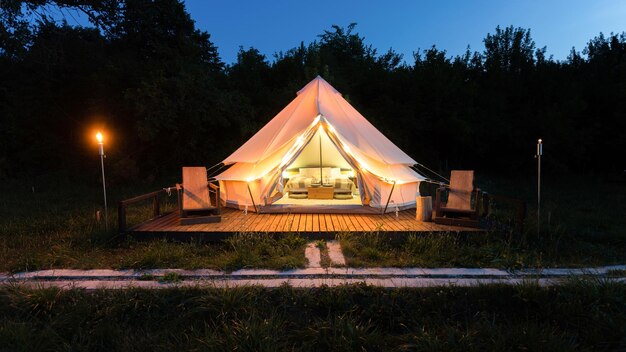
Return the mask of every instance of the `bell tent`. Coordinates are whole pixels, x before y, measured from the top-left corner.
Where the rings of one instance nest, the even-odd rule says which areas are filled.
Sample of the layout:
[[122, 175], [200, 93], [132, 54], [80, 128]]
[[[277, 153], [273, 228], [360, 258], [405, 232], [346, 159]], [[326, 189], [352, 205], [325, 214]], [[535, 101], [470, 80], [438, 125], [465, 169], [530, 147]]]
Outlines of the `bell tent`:
[[226, 206], [266, 213], [275, 212], [332, 213], [389, 212], [414, 207], [420, 184], [426, 178], [410, 168], [417, 163], [390, 141], [341, 96], [328, 82], [318, 76], [298, 92], [296, 98], [235, 152], [222, 162], [230, 168], [215, 177], [220, 183], [221, 197]]

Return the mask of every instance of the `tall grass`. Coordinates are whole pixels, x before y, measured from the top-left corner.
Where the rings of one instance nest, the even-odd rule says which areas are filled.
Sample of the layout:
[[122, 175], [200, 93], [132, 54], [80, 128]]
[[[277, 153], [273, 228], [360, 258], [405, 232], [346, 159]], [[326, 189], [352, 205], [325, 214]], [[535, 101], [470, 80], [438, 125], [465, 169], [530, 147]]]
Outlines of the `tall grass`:
[[456, 266], [473, 267], [493, 267], [510, 268], [567, 266], [578, 267], [626, 263], [626, 218], [623, 213], [626, 208], [626, 188], [625, 184], [609, 183], [579, 177], [570, 179], [562, 179], [559, 183], [549, 180], [544, 186], [541, 232], [538, 232], [533, 184], [495, 179], [478, 180], [481, 186], [493, 193], [505, 194], [525, 200], [530, 205], [523, 233], [519, 234], [505, 227], [491, 229], [485, 233], [461, 235], [453, 233], [439, 234], [412, 234], [399, 240], [392, 240], [383, 233], [357, 234], [338, 234], [349, 266], [395, 266], [452, 267]]
[[[209, 244], [195, 243], [173, 243], [158, 239], [142, 242], [119, 238], [115, 230], [117, 201], [160, 188], [170, 182], [147, 183], [126, 187], [110, 186], [109, 200], [110, 230], [105, 231], [103, 224], [95, 221], [95, 212], [101, 208], [101, 188], [96, 184], [86, 184], [53, 177], [0, 183], [0, 273], [54, 268], [213, 268], [229, 270], [250, 267], [260, 267], [277, 269], [303, 267], [306, 263], [304, 256], [304, 240], [296, 235], [269, 237], [262, 235], [242, 234], [222, 243]], [[537, 234], [534, 216], [529, 216], [525, 235], [519, 236], [503, 230], [463, 237], [454, 234], [410, 235], [402, 241], [392, 241], [375, 233], [363, 235], [339, 234], [349, 266], [491, 266], [496, 267], [565, 266], [581, 266], [626, 263], [626, 218], [622, 215], [626, 206], [626, 186], [619, 184], [609, 184], [581, 178], [576, 180], [558, 183], [546, 181], [544, 191], [544, 215], [550, 214], [550, 224], [546, 217], [542, 233]], [[486, 190], [524, 198], [532, 204], [533, 194], [532, 185], [495, 179], [478, 181]], [[147, 204], [129, 209], [129, 225], [150, 218], [151, 206]], [[175, 196], [163, 199], [164, 208], [173, 209]]]
[[603, 242], [594, 242], [584, 237], [573, 236], [562, 232], [539, 236], [535, 234], [515, 235], [491, 231], [491, 232], [471, 234], [443, 233], [430, 233], [410, 234], [401, 239], [392, 239], [383, 233], [353, 234], [343, 234], [338, 236], [348, 265], [356, 267], [382, 266], [403, 267], [488, 267], [509, 268], [548, 267], [583, 267], [616, 264], [623, 264], [626, 260], [626, 243], [618, 240]]
[[506, 350], [539, 350], [560, 351], [583, 350], [617, 350], [626, 347], [626, 285], [608, 282], [577, 279], [559, 287], [543, 288], [531, 283], [516, 286], [496, 285], [472, 287], [438, 287], [419, 289], [387, 289], [358, 285], [333, 288], [297, 289], [286, 286], [276, 289], [254, 287], [225, 289], [187, 289], [99, 291], [90, 294], [79, 290], [62, 291], [54, 289], [36, 290], [17, 288], [0, 288], [0, 349], [37, 351], [44, 350], [136, 351], [144, 350], [274, 351], [278, 350], [321, 351], [455, 350], [463, 351]]
[[[8, 183], [0, 186], [0, 215], [0, 270], [13, 272], [55, 268], [134, 268], [138, 269], [153, 268], [209, 268], [232, 270], [247, 267], [282, 269], [302, 267], [307, 263], [304, 257], [304, 239], [295, 235], [277, 236], [242, 234], [234, 237], [223, 243], [176, 243], [158, 239], [150, 241], [136, 241], [131, 238], [123, 239], [116, 232], [117, 220], [115, 207], [109, 209], [109, 231], [105, 230], [103, 222], [96, 222], [95, 213], [98, 208], [101, 189], [78, 184], [73, 185], [53, 180], [46, 183], [47, 187], [36, 187], [34, 192], [22, 183]], [[109, 194], [109, 204], [116, 204], [117, 200], [157, 189], [157, 185], [148, 184], [136, 188], [118, 189]], [[150, 218], [152, 210], [150, 203], [141, 206], [130, 208], [128, 214], [129, 226]], [[175, 201], [173, 196], [163, 198], [162, 207], [164, 211], [173, 210]]]

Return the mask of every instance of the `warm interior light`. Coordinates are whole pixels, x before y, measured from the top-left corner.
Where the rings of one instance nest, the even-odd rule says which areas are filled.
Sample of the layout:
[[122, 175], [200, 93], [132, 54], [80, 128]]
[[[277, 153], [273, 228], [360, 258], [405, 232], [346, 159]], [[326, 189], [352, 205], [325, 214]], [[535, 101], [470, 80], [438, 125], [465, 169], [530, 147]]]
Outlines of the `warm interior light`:
[[251, 177], [249, 177], [246, 179], [246, 183], [247, 181], [248, 183], [253, 181], [253, 178]]
[[98, 142], [98, 143], [102, 143], [103, 141], [103, 136], [101, 132], [97, 132], [96, 137], [96, 138]]
[[541, 145], [542, 142], [542, 139], [538, 139], [538, 141]]

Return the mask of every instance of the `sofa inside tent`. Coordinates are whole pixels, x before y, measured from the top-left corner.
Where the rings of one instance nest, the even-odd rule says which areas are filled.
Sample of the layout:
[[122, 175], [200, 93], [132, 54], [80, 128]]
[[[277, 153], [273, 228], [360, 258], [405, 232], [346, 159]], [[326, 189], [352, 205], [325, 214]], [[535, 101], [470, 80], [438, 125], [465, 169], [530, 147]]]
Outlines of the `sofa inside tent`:
[[296, 98], [290, 103], [248, 141], [222, 162], [230, 168], [215, 177], [220, 183], [221, 198], [225, 206], [259, 212], [346, 213], [383, 213], [414, 207], [420, 184], [426, 178], [410, 168], [417, 163], [391, 142], [354, 108], [327, 82], [318, 76], [297, 93]]

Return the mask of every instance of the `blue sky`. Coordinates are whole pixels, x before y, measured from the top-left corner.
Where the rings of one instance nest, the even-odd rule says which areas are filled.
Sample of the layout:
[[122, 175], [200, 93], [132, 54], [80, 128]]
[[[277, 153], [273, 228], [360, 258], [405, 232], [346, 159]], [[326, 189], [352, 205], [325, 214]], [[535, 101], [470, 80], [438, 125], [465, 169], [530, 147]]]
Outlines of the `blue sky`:
[[353, 22], [357, 23], [356, 31], [382, 53], [390, 48], [404, 55], [405, 60], [412, 63], [412, 53], [418, 49], [426, 49], [433, 45], [451, 55], [462, 54], [469, 44], [472, 50], [483, 51], [482, 40], [488, 33], [492, 33], [497, 25], [530, 28], [537, 47], [547, 46], [547, 53], [557, 59], [565, 59], [574, 45], [580, 52], [588, 40], [602, 32], [606, 34], [626, 32], [626, 1], [620, 0], [526, 0], [491, 1], [483, 0], [451, 1], [378, 1], [368, 0], [356, 1], [328, 0], [308, 1], [286, 0], [234, 1], [185, 0], [186, 7], [199, 29], [209, 32], [214, 43], [218, 46], [221, 57], [227, 63], [234, 63], [239, 46], [256, 48], [270, 59], [275, 52], [284, 51], [299, 45], [301, 41], [308, 43], [317, 39], [317, 35], [334, 24], [345, 26]]

